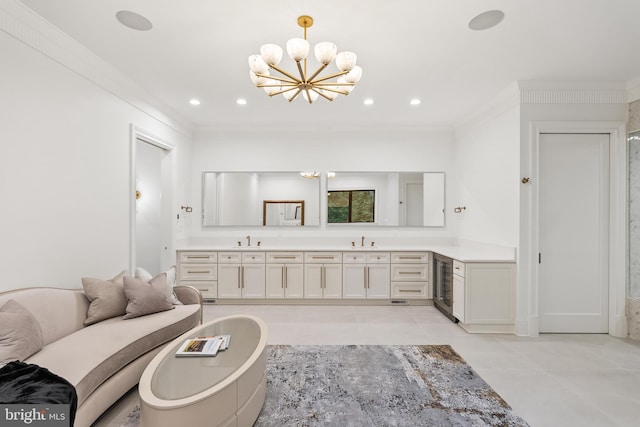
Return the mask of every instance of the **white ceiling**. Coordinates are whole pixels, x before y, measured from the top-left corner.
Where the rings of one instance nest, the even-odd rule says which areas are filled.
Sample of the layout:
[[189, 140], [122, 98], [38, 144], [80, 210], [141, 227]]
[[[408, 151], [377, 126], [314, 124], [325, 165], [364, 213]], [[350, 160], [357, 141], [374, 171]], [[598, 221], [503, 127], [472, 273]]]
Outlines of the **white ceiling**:
[[[168, 111], [192, 123], [195, 128], [256, 126], [369, 127], [384, 126], [449, 127], [459, 123], [490, 99], [518, 80], [627, 81], [640, 76], [640, 0], [274, 0], [270, 1], [246, 0], [121, 0], [99, 1], [75, 0], [21, 0], [24, 4], [114, 66], [166, 104]], [[351, 50], [358, 54], [358, 63], [364, 70], [362, 80], [348, 97], [340, 97], [331, 103], [321, 98], [310, 106], [301, 97], [290, 104], [281, 96], [270, 98], [250, 82], [247, 57], [258, 52], [263, 42], [284, 45], [289, 38], [302, 37], [302, 30], [297, 24], [297, 16], [310, 14], [316, 22], [308, 31], [309, 42], [332, 41], [342, 50]], [[478, 13], [493, 9], [503, 10], [505, 17], [501, 25], [485, 31], [471, 31], [466, 24]], [[153, 29], [145, 32], [125, 28], [114, 17], [119, 10], [130, 10], [146, 16], [153, 24]], [[410, 107], [409, 101], [413, 96], [422, 99], [420, 107]], [[286, 57], [280, 65], [293, 71], [295, 65]], [[190, 98], [199, 98], [202, 103], [198, 108], [189, 104]], [[376, 101], [372, 106], [363, 106], [363, 100], [370, 97]], [[236, 98], [247, 99], [247, 106], [236, 105]]]

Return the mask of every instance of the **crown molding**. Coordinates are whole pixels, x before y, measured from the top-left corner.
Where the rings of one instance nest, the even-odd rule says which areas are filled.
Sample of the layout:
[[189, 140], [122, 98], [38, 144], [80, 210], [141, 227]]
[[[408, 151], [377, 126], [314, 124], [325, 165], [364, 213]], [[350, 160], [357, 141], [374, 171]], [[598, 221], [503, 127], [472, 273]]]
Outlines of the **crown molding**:
[[566, 82], [546, 81], [540, 82], [522, 81], [518, 83], [520, 90], [520, 104], [627, 104], [627, 92], [624, 82]]
[[153, 95], [143, 89], [128, 77], [79, 43], [64, 33], [20, 2], [15, 0], [0, 0], [0, 30], [71, 71], [94, 83], [104, 90], [145, 114], [184, 135], [192, 136], [194, 125], [181, 117]]

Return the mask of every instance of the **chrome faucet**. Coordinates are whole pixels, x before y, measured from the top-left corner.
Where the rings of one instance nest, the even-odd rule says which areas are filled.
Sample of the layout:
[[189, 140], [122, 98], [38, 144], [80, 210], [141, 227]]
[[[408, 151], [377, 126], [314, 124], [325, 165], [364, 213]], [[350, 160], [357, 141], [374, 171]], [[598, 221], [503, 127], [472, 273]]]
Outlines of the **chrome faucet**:
[[251, 239], [250, 235], [248, 235], [246, 236], [247, 242], [247, 246], [251, 246]]
[[365, 236], [362, 236], [361, 239], [361, 246], [364, 247]]

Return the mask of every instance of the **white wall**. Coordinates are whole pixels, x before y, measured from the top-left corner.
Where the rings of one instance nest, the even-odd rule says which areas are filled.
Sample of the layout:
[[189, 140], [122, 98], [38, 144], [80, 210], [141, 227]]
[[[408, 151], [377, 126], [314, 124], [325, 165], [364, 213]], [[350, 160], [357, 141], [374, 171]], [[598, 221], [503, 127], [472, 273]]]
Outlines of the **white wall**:
[[[51, 29], [31, 30], [7, 13], [0, 22], [12, 24], [0, 30], [0, 50], [2, 57], [0, 88], [0, 140], [2, 147], [0, 158], [0, 237], [0, 265], [4, 274], [0, 290], [39, 285], [80, 288], [82, 276], [110, 278], [130, 265], [130, 127], [132, 123], [176, 147], [177, 163], [183, 166], [188, 160], [190, 137], [172, 128], [92, 81], [80, 75], [65, 63], [69, 53], [62, 48], [68, 39], [53, 41], [39, 37]], [[182, 193], [190, 192], [190, 181], [178, 176], [175, 186]], [[39, 49], [33, 48], [20, 38], [21, 34]], [[21, 9], [17, 6], [10, 14], [19, 14]], [[35, 19], [27, 13], [24, 20]]]
[[458, 129], [456, 133], [455, 170], [458, 185], [453, 205], [467, 208], [456, 214], [451, 214], [451, 208], [448, 212], [453, 221], [457, 221], [458, 238], [510, 247], [516, 247], [518, 243], [519, 181], [520, 130], [519, 125], [519, 105], [513, 105], [490, 117]]
[[[448, 199], [454, 199], [455, 179], [453, 172], [453, 141], [451, 132], [444, 130], [397, 130], [373, 133], [367, 130], [338, 130], [327, 127], [326, 129], [293, 130], [277, 129], [202, 131], [196, 133], [193, 150], [192, 179], [192, 200], [195, 212], [200, 212], [201, 202], [202, 171], [316, 171], [324, 173], [328, 171], [436, 171], [446, 173], [446, 194]], [[234, 228], [203, 228], [197, 214], [191, 217], [191, 237], [210, 238], [213, 244], [222, 239], [227, 243], [236, 241], [238, 237], [250, 233], [257, 236], [272, 236], [280, 238], [306, 236], [327, 237], [361, 233], [361, 227], [326, 226], [326, 198], [321, 198], [321, 227], [304, 227], [291, 230], [238, 227]], [[432, 237], [450, 237], [456, 233], [449, 223], [446, 227], [400, 229], [369, 226], [366, 230], [367, 236], [379, 236], [423, 238]], [[321, 182], [321, 193], [327, 188], [323, 178]]]

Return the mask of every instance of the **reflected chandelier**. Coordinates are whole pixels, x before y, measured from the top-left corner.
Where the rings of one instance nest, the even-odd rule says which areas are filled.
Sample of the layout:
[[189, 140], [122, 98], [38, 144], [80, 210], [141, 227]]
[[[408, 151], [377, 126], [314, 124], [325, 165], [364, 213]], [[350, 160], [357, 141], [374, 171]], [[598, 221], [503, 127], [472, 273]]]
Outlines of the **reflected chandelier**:
[[[283, 54], [283, 50], [280, 46], [273, 44], [265, 44], [261, 46], [259, 54], [249, 56], [250, 77], [253, 83], [259, 88], [263, 88], [270, 97], [281, 94], [291, 103], [301, 92], [304, 98], [311, 104], [320, 96], [331, 102], [339, 95], [348, 95], [362, 76], [362, 68], [356, 65], [357, 57], [355, 53], [346, 51], [338, 53], [336, 45], [330, 42], [322, 42], [315, 45], [314, 51], [316, 59], [321, 64], [317, 70], [309, 75], [307, 71], [307, 58], [310, 48], [307, 38], [307, 29], [313, 25], [313, 19], [309, 16], [303, 15], [298, 18], [298, 25], [304, 29], [304, 39], [298, 38], [293, 38], [287, 41], [286, 47], [289, 57], [296, 62], [299, 78], [279, 67]], [[326, 67], [334, 61], [339, 72], [323, 77], [318, 76]], [[284, 77], [271, 75], [269, 69], [275, 70]]]

